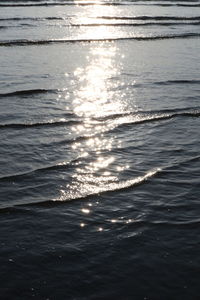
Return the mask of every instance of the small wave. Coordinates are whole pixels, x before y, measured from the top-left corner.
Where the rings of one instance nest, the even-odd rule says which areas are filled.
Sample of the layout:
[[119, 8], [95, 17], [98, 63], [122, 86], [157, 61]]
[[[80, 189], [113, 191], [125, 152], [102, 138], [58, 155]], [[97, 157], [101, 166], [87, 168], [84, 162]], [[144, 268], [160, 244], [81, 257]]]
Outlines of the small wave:
[[11, 21], [38, 21], [53, 20], [63, 20], [66, 18], [58, 17], [14, 17], [12, 18], [0, 18], [0, 22]]
[[200, 80], [170, 80], [166, 81], [162, 81], [153, 83], [156, 85], [171, 85], [176, 84], [174, 85], [181, 84], [200, 84]]
[[140, 20], [144, 21], [148, 20], [163, 21], [196, 21], [200, 21], [200, 16], [189, 17], [183, 16], [153, 16], [143, 15], [141, 16], [129, 16], [131, 17], [123, 16], [105, 16], [89, 17], [92, 18], [99, 19], [116, 20]]
[[122, 190], [121, 191], [136, 187], [145, 183], [150, 179], [157, 175], [161, 170], [160, 168], [156, 168], [146, 173], [145, 175], [136, 177], [136, 178], [124, 181], [110, 183], [100, 187], [95, 186], [94, 190], [91, 190], [90, 192], [82, 190], [83, 191], [72, 191], [66, 194], [62, 199], [58, 198], [59, 199], [53, 199], [45, 201], [40, 201], [23, 204], [14, 205], [16, 206], [14, 207], [23, 206], [39, 206], [37, 205], [48, 206], [53, 205], [53, 206], [65, 203], [69, 201], [80, 200], [85, 200], [91, 197], [98, 195], [98, 196], [104, 194], [111, 193]]
[[[79, 200], [87, 200], [94, 196], [98, 196], [103, 195], [109, 193], [114, 193], [118, 191], [128, 190], [138, 186], [144, 184], [149, 180], [159, 174], [166, 175], [168, 176], [169, 172], [182, 165], [190, 163], [191, 161], [194, 162], [199, 161], [200, 156], [196, 156], [188, 159], [183, 159], [175, 163], [171, 163], [161, 168], [155, 168], [149, 171], [145, 174], [132, 179], [127, 180], [118, 182], [114, 182], [100, 186], [94, 186], [94, 189], [84, 190], [84, 185], [82, 192], [80, 188], [72, 191], [66, 191], [66, 194], [62, 198], [46, 200], [40, 200], [27, 203], [14, 204], [13, 206], [4, 207], [0, 208], [0, 212], [5, 212], [10, 211], [14, 212], [18, 207], [24, 207], [26, 208], [32, 206], [45, 206], [47, 207], [52, 206], [61, 205], [70, 201]], [[78, 161], [78, 158], [70, 162], [59, 163], [56, 165], [49, 166], [26, 173], [22, 174], [17, 174], [14, 176], [7, 176], [6, 180], [15, 180], [19, 177], [21, 180], [20, 176], [26, 176], [38, 171], [53, 170], [58, 170], [58, 168], [64, 168], [69, 167]], [[169, 224], [162, 221], [157, 223], [157, 221], [150, 223], [154, 226], [161, 225], [165, 226], [166, 225], [174, 226], [185, 225], [193, 225], [197, 221], [188, 222], [176, 221]], [[5, 178], [0, 178], [3, 180]]]
[[148, 227], [152, 227], [156, 228], [157, 227], [171, 228], [181, 228], [190, 229], [199, 228], [200, 224], [200, 219], [196, 219], [196, 220], [189, 221], [183, 220], [177, 221], [173, 220], [167, 221], [139, 221], [134, 223], [134, 222], [129, 225], [131, 226], [135, 226], [147, 225]]
[[[98, 3], [94, 1], [79, 1], [73, 2], [75, 1], [61, 2], [62, 1], [56, 2], [42, 2], [26, 3], [22, 2], [18, 3], [2, 3], [1, 2], [0, 7], [25, 7], [44, 6], [78, 6], [91, 6], [98, 5], [111, 6], [128, 5], [128, 1], [126, 4], [122, 2], [114, 2], [110, 3], [106, 2], [98, 2]], [[132, 5], [130, 1], [129, 5]]]
[[200, 111], [192, 112], [186, 112], [170, 114], [157, 115], [149, 116], [145, 118], [138, 118], [138, 120], [134, 120], [133, 122], [130, 122], [123, 124], [118, 125], [121, 127], [121, 126], [134, 125], [147, 123], [152, 122], [166, 120], [178, 117], [199, 117], [200, 115]]
[[29, 90], [22, 90], [6, 93], [2, 93], [0, 94], [0, 98], [7, 97], [22, 96], [26, 97], [27, 96], [39, 94], [52, 93], [56, 93], [60, 90], [52, 89], [31, 89]]
[[181, 34], [172, 34], [168, 35], [148, 36], [144, 36], [124, 37], [117, 37], [93, 38], [89, 39], [85, 38], [81, 39], [62, 39], [42, 40], [18, 40], [0, 41], [0, 47], [7, 46], [5, 47], [16, 46], [21, 46], [42, 45], [54, 44], [75, 43], [82, 43], [87, 42], [85, 43], [96, 42], [101, 42], [103, 41], [108, 42], [117, 41], [130, 40], [145, 41], [154, 40], [171, 39], [175, 39], [194, 38], [198, 38], [200, 37], [200, 33], [185, 33]]
[[[98, 121], [98, 126], [102, 124], [106, 127], [106, 122], [114, 122], [112, 128], [108, 127], [108, 131], [111, 131], [121, 127], [140, 124], [146, 123], [171, 119], [177, 117], [200, 117], [200, 110], [198, 106], [194, 108], [184, 108], [171, 110], [153, 111], [145, 111], [129, 112], [113, 114], [105, 116], [99, 117], [94, 117], [91, 119], [93, 123]], [[74, 114], [68, 114], [68, 116], [74, 119], [65, 120], [54, 120], [46, 122], [24, 123], [10, 123], [0, 124], [0, 129], [23, 129], [35, 127], [59, 127], [75, 125], [83, 124], [84, 120], [74, 118]], [[75, 139], [68, 140], [61, 143], [70, 143], [85, 140], [89, 138], [94, 135], [88, 135], [84, 136], [80, 136]]]
[[[199, 117], [200, 113], [200, 108], [198, 107], [188, 107], [190, 108], [171, 109], [173, 110], [166, 109], [168, 110], [149, 111], [145, 111], [127, 112], [119, 114], [114, 114], [103, 117], [95, 118], [94, 119], [98, 121], [107, 121], [119, 119], [124, 118], [128, 118], [130, 117], [130, 122], [124, 123], [119, 123], [119, 126], [123, 126], [125, 125], [143, 123], [161, 120], [164, 120], [176, 117], [185, 117], [183, 116], [190, 117]], [[134, 121], [131, 121], [132, 117]]]
[[109, 26], [116, 27], [120, 26], [135, 27], [154, 26], [173, 26], [192, 25], [196, 26], [200, 25], [200, 21], [194, 22], [187, 22], [183, 21], [185, 22], [154, 22], [136, 23], [104, 23], [78, 23], [80, 24], [71, 23], [68, 25], [64, 25], [61, 27], [94, 27]]
[[184, 3], [163, 3], [155, 4], [157, 3], [153, 3], [151, 4], [143, 4], [146, 5], [150, 5], [155, 6], [153, 5], [164, 7], [174, 7], [172, 6], [179, 7], [200, 7], [200, 4], [199, 3], [195, 3], [191, 4], [193, 3], [188, 4]]
[[22, 23], [21, 24], [17, 26], [12, 26], [15, 27], [35, 27], [38, 25], [36, 24]]
[[[31, 2], [27, 3], [22, 3], [22, 2], [20, 3], [0, 3], [0, 7], [26, 7], [43, 6], [55, 6], [59, 5], [60, 7], [60, 5], [64, 6], [71, 5], [76, 5], [75, 3], [71, 2], [41, 2], [29, 3]], [[82, 3], [82, 4], [79, 5], [86, 5], [86, 2], [85, 4]]]
[[64, 126], [77, 125], [82, 123], [81, 121], [77, 120], [66, 120], [62, 121], [52, 121], [46, 122], [28, 123], [16, 123], [0, 124], [0, 129], [4, 128], [21, 129], [35, 127], [47, 127], [51, 126], [56, 127]]
[[81, 157], [77, 157], [77, 158], [67, 161], [58, 162], [52, 165], [48, 165], [43, 167], [34, 169], [26, 172], [24, 172], [13, 174], [8, 175], [0, 177], [0, 181], [12, 181], [21, 180], [21, 179], [26, 177], [26, 178], [36, 173], [47, 172], [45, 171], [54, 170], [61, 170], [72, 167], [74, 164], [78, 162]]
[[1, 2], [0, 7], [24, 7], [45, 6], [73, 6], [92, 6], [96, 5], [107, 6], [126, 6], [130, 5], [155, 6], [159, 6], [168, 7], [172, 6], [183, 7], [199, 7], [200, 5], [198, 2], [196, 3], [193, 1], [192, 3], [172, 2], [165, 3], [161, 2], [153, 1], [155, 2], [146, 2], [142, 1], [142, 2], [138, 1], [134, 1], [116, 2], [115, 1], [111, 2], [101, 1], [97, 2], [93, 1], [75, 1], [77, 2], [71, 1], [65, 2], [61, 1], [47, 2], [37, 2], [37, 3], [32, 1], [32, 4], [31, 2], [27, 3], [23, 2], [13, 3], [2, 3]]
[[125, 128], [148, 123], [160, 122], [165, 121], [176, 118], [198, 118], [200, 115], [200, 109], [198, 108], [192, 109], [188, 108], [190, 109], [183, 109], [158, 111], [154, 111], [144, 112], [145, 111], [129, 112], [125, 113], [106, 116], [105, 117], [95, 118], [95, 120], [107, 122], [109, 124], [107, 125], [112, 124], [112, 127], [108, 126], [108, 131], [111, 132], [116, 132]]
[[[132, 21], [136, 20], [145, 21], [200, 21], [200, 16], [189, 17], [183, 16], [157, 16], [153, 16], [144, 15], [140, 16], [129, 16], [131, 17], [123, 16], [103, 16], [87, 17], [90, 19], [94, 19], [111, 20]], [[48, 17], [16, 17], [4, 18], [0, 18], [0, 22], [13, 21], [36, 21], [55, 20], [61, 20], [61, 21], [66, 19], [71, 18], [71, 16], [61, 17], [56, 17], [50, 16]]]
[[95, 187], [94, 192], [89, 193], [85, 194], [79, 194], [71, 195], [70, 200], [84, 197], [85, 198], [86, 197], [104, 193], [113, 192], [120, 190], [128, 189], [140, 185], [144, 183], [149, 179], [153, 177], [158, 174], [161, 170], [160, 168], [156, 168], [156, 169], [149, 171], [144, 175], [143, 176], [139, 176], [133, 179], [130, 179], [125, 181], [117, 182], [113, 182], [100, 187], [101, 186]]
[[110, 6], [116, 6], [129, 5], [133, 5], [137, 4], [133, 2], [108, 2], [98, 1], [98, 3], [94, 1], [75, 1], [77, 2], [71, 1], [63, 1], [45, 2], [37, 2], [37, 3], [32, 1], [32, 4], [30, 1], [29, 3], [20, 1], [22, 2], [14, 3], [0, 3], [0, 7], [24, 7], [43, 6], [78, 6], [92, 6], [96, 5]]
[[8, 25], [10, 26], [6, 26], [2, 25], [4, 26], [0, 26], [0, 30], [4, 30], [9, 28], [18, 27], [16, 26], [12, 26]]
[[[152, 111], [146, 111], [130, 112], [118, 114], [113, 114], [108, 116], [102, 117], [96, 117], [92, 118], [93, 121], [97, 121], [99, 125], [103, 122], [104, 126], [106, 126], [106, 122], [114, 121], [112, 129], [109, 127], [108, 131], [116, 130], [117, 128], [126, 126], [142, 124], [151, 122], [162, 121], [178, 117], [200, 117], [200, 110], [197, 106], [197, 108], [180, 109], [174, 110]], [[23, 129], [35, 127], [51, 127], [49, 126], [58, 127], [76, 125], [82, 124], [84, 120], [76, 119], [71, 119], [69, 120], [63, 120], [43, 122], [29, 123], [12, 123], [0, 124], [0, 129], [4, 129], [8, 128], [15, 129]], [[87, 136], [81, 136], [76, 138], [75, 140], [67, 141], [68, 143], [76, 141], [81, 141], [86, 139], [91, 138], [91, 135]], [[70, 113], [69, 116], [73, 116]]]

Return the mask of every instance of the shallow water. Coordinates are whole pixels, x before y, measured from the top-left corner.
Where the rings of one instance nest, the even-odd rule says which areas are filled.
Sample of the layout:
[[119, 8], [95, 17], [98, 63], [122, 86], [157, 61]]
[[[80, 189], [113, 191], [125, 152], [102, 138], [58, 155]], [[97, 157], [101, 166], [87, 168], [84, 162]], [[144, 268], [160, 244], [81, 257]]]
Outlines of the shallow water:
[[175, 299], [199, 299], [199, 240], [198, 235], [200, 223], [199, 189], [200, 145], [199, 139], [200, 43], [199, 37], [200, 13], [200, 1], [103, 1], [99, 2], [77, 1], [0, 1], [0, 160], [1, 276], [1, 299], [28, 299], [33, 297], [37, 299]]

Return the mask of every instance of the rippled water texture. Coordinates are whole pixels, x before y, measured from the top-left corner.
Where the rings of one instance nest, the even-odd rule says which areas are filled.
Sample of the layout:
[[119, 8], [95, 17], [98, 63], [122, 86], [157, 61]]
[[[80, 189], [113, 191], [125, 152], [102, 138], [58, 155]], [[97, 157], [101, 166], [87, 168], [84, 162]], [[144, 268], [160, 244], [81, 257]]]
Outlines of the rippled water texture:
[[200, 63], [200, 1], [194, 1], [47, 1], [10, 1], [0, 1], [0, 132], [1, 136], [0, 151], [0, 241], [1, 249], [0, 294], [2, 299], [104, 299], [199, 300], [199, 243], [200, 215], [199, 192], [200, 145], [199, 136], [200, 107], [199, 103], [200, 81], [199, 71]]

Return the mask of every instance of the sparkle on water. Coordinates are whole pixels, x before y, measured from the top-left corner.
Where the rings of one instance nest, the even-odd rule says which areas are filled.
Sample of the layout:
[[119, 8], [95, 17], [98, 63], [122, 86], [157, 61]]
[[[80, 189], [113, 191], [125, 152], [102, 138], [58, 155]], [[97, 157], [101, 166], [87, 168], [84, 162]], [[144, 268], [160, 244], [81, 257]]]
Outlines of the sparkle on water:
[[[81, 163], [77, 163], [77, 166], [72, 174], [70, 182], [66, 182], [66, 186], [61, 188], [59, 200], [66, 201], [64, 200], [79, 198], [104, 192], [122, 189], [139, 183], [154, 175], [159, 170], [152, 170], [141, 176], [124, 181], [120, 180], [120, 173], [129, 168], [128, 164], [124, 165], [111, 151], [114, 147], [119, 148], [122, 146], [119, 137], [118, 139], [113, 135], [108, 138], [105, 132], [123, 123], [127, 123], [131, 120], [138, 121], [138, 116], [132, 116], [127, 113], [128, 109], [123, 97], [123, 91], [118, 88], [118, 84], [123, 84], [117, 80], [122, 71], [118, 58], [119, 53], [115, 43], [101, 43], [92, 46], [87, 56], [87, 64], [83, 67], [77, 67], [74, 71], [74, 81], [77, 85], [70, 105], [73, 113], [82, 120], [81, 124], [73, 126], [72, 130], [75, 135], [88, 137], [85, 139], [72, 142], [71, 150], [77, 152], [83, 160]], [[100, 38], [110, 31], [110, 27], [103, 27], [100, 29], [93, 28], [95, 37]], [[99, 7], [93, 6], [93, 15], [99, 15]], [[83, 208], [82, 213], [87, 214], [91, 213], [89, 209]], [[75, 18], [78, 23], [85, 16], [79, 16]], [[108, 118], [114, 114], [119, 114], [119, 117], [112, 119]], [[68, 95], [66, 90], [66, 96], [64, 97], [68, 102]]]

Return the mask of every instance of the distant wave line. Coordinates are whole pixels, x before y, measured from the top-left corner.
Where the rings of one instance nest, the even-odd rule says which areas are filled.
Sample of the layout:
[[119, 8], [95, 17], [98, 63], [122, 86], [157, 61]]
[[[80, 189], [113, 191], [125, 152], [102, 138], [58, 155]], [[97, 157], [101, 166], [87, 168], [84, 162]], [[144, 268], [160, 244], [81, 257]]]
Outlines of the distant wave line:
[[28, 90], [22, 90], [6, 93], [2, 93], [0, 94], [0, 98], [7, 97], [22, 96], [26, 96], [38, 94], [51, 93], [56, 93], [60, 90], [54, 89], [32, 89]]
[[20, 27], [17, 25], [18, 26], [14, 25], [0, 25], [0, 30], [5, 30], [6, 29]]
[[[147, 86], [152, 85], [152, 87], [158, 85], [168, 86], [175, 85], [194, 85], [200, 85], [200, 80], [196, 79], [191, 79], [193, 80], [176, 80], [158, 81], [142, 83], [139, 82], [125, 85], [119, 86], [118, 85], [118, 89], [121, 88], [122, 90], [123, 86], [125, 88], [145, 88]], [[128, 74], [124, 73], [124, 75], [132, 76], [130, 75], [132, 74]], [[116, 88], [112, 89], [111, 87], [112, 92], [114, 90], [116, 90]]]
[[[190, 17], [167, 16], [153, 16], [143, 15], [141, 16], [134, 16], [130, 17], [124, 16], [104, 16], [88, 17], [88, 19], [109, 20], [134, 21], [170, 21], [168, 22], [176, 21], [200, 21], [200, 16]], [[4, 18], [0, 18], [0, 22], [15, 21], [52, 21], [62, 21], [69, 20], [73, 18], [73, 16], [67, 16], [65, 17], [22, 17]], [[81, 24], [79, 25], [85, 25], [83, 24], [85, 23]], [[140, 23], [143, 24], [147, 24], [145, 23]], [[164, 24], [162, 23], [157, 23], [160, 24]], [[107, 24], [111, 24], [113, 23], [109, 23]], [[75, 22], [74, 25], [76, 25]], [[187, 23], [190, 24], [189, 22]]]
[[[141, 16], [129, 16], [131, 17], [123, 16], [104, 16], [88, 17], [89, 19], [116, 20], [140, 20], [145, 21], [149, 20], [160, 21], [200, 21], [200, 16], [189, 17], [169, 16], [153, 16], [143, 15]], [[71, 18], [73, 18], [73, 16], [58, 17], [52, 17], [48, 16], [50, 17], [16, 17], [4, 18], [0, 18], [0, 22], [11, 21], [36, 21], [55, 20], [67, 20]]]
[[183, 16], [184, 17], [180, 16], [156, 16], [143, 15], [139, 16], [129, 16], [131, 17], [123, 16], [103, 16], [91, 17], [89, 18], [102, 19], [106, 19], [113, 20], [111, 19], [122, 20], [170, 20], [200, 20], [200, 16], [189, 17]]
[[[200, 21], [196, 21], [198, 22], [155, 22], [137, 23], [79, 23], [75, 24], [75, 23], [66, 24], [62, 26], [69, 27], [99, 27], [104, 26], [111, 27], [119, 26], [135, 27], [154, 26], [171, 26], [178, 25], [176, 26], [185, 25], [200, 25]], [[60, 25], [61, 24], [57, 25], [60, 26]], [[53, 26], [55, 26], [54, 24]]]
[[[153, 22], [140, 22], [142, 23], [136, 22], [132, 23], [130, 19], [129, 22], [113, 22], [107, 23], [109, 22], [105, 22], [97, 23], [99, 22], [89, 23], [77, 23], [69, 22], [69, 24], [59, 24], [61, 23], [56, 24], [52, 24], [46, 23], [48, 24], [42, 24], [48, 27], [52, 26], [54, 27], [58, 26], [59, 27], [73, 27], [77, 28], [84, 27], [104, 27], [102, 26], [111, 27], [136, 27], [157, 26], [186, 26], [200, 26], [200, 20], [198, 21], [193, 20], [195, 21], [190, 22], [186, 20], [180, 21], [171, 21], [171, 22], [167, 20], [162, 22], [160, 20], [160, 22], [156, 20]], [[5, 30], [11, 28], [33, 27], [35, 27], [41, 26], [41, 25], [37, 23], [19, 23], [21, 24], [11, 25], [0, 25], [0, 30]], [[113, 21], [115, 20], [117, 19], [113, 19]]]
[[183, 7], [200, 7], [200, 3], [194, 3], [194, 2], [189, 4], [187, 3], [180, 3], [182, 2], [175, 3], [171, 2], [165, 3], [155, 1], [155, 2], [150, 3], [142, 1], [142, 2], [136, 1], [138, 2], [96, 2], [92, 1], [90, 2], [85, 1], [87, 2], [75, 1], [77, 2], [71, 1], [73, 2], [50, 2], [30, 3], [22, 3], [24, 2], [18, 3], [2, 3], [1, 2], [0, 7], [27, 7], [56, 6], [131, 6], [135, 5], [139, 6], [159, 6], [168, 7], [172, 6]]
[[34, 21], [38, 21], [42, 20], [40, 21], [47, 20], [64, 20], [67, 18], [59, 17], [11, 17], [9, 18], [0, 18], [0, 21], [21, 21], [25, 20], [29, 21], [27, 20]]
[[169, 81], [164, 81], [156, 82], [153, 84], [161, 85], [165, 85], [180, 84], [200, 84], [200, 80], [167, 80]]
[[[58, 26], [63, 28], [64, 27], [104, 27], [102, 26], [111, 27], [136, 27], [155, 26], [181, 26], [185, 25], [192, 26], [198, 26], [200, 25], [200, 21], [186, 22], [188, 21], [176, 22], [159, 22], [155, 21], [155, 22], [132, 23], [128, 22], [116, 22], [110, 23], [106, 22], [98, 23], [77, 23], [61, 24], [46, 24], [44, 25], [48, 27], [52, 26], [54, 27]], [[0, 30], [12, 28], [31, 27], [37, 27], [42, 25], [35, 23], [23, 23], [16, 25], [6, 25], [0, 26]]]
[[[7, 2], [12, 4], [13, 3], [19, 3], [36, 2], [40, 2], [44, 3], [44, 1], [45, 0], [14, 0], [16, 1], [10, 0], [4, 0], [1, 2]], [[169, 2], [174, 3], [172, 2], [178, 3], [176, 2], [180, 3], [184, 2], [188, 3], [199, 3], [199, 0], [168, 0], [165, 2]], [[131, 3], [129, 2], [135, 3], [140, 2], [147, 3], [150, 1], [148, 0], [125, 0], [127, 1], [122, 0], [120, 3]], [[80, 3], [78, 2], [87, 3], [92, 3], [95, 1], [91, 0], [76, 0], [76, 2], [75, 2], [71, 0], [67, 2], [74, 3]], [[66, 0], [57, 0], [53, 1], [52, 0], [48, 1], [45, 1], [45, 2], [50, 3], [66, 3]], [[101, 0], [97, 2], [100, 3], [98, 2], [104, 3], [108, 3], [109, 5], [109, 1], [108, 0], [104, 1], [105, 0]], [[152, 2], [159, 2], [159, 3], [164, 1], [162, 0], [152, 0]], [[116, 2], [114, 0], [110, 2], [111, 4]], [[119, 1], [117, 2], [118, 4], [119, 2]]]
[[61, 39], [41, 40], [24, 40], [26, 39], [20, 40], [16, 40], [0, 41], [0, 47], [21, 46], [42, 45], [54, 44], [75, 43], [80, 43], [101, 42], [107, 42], [131, 40], [144, 41], [154, 40], [175, 39], [194, 38], [198, 38], [200, 37], [200, 33], [185, 33], [181, 34], [160, 35], [156, 36], [145, 36], [125, 37], [115, 37], [95, 38], [91, 38], [71, 39]]
[[47, 127], [51, 126], [55, 127], [66, 126], [82, 124], [82, 122], [77, 120], [67, 120], [63, 121], [52, 121], [46, 122], [28, 123], [16, 123], [0, 124], [0, 129], [6, 128], [21, 129], [29, 128], [34, 127], [43, 127], [43, 126]]
[[[26, 2], [33, 3], [37, 2], [46, 3], [66, 3], [66, 0], [26, 0], [2, 0], [3, 3], [7, 3], [7, 2], [12, 4], [13, 3], [28, 3]], [[117, 3], [136, 3], [138, 2], [147, 3], [150, 1], [148, 0], [125, 0], [117, 1], [117, 2], [114, 0], [111, 1], [107, 0], [98, 0], [98, 1], [94, 3], [102, 3], [108, 4]], [[151, 2], [158, 3], [164, 2], [173, 3], [185, 3], [183, 2], [189, 3], [199, 3], [199, 0], [151, 0]], [[73, 3], [75, 4], [80, 2], [81, 3], [93, 3], [95, 2], [92, 0], [78, 0], [74, 1], [72, 0], [68, 0], [69, 3]]]

